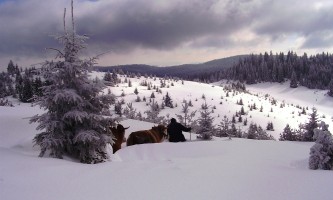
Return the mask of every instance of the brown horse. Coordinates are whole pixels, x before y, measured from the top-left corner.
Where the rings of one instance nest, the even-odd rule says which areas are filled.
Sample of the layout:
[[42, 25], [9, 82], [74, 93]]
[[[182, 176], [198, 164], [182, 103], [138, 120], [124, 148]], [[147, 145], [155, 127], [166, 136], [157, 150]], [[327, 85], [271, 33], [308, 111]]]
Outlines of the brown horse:
[[153, 143], [159, 143], [163, 141], [163, 139], [167, 137], [166, 130], [168, 129], [163, 125], [158, 125], [157, 127], [155, 126], [151, 128], [153, 129], [133, 132], [130, 134], [127, 140], [127, 146], [136, 145], [136, 144]]
[[125, 134], [125, 130], [129, 128], [130, 127], [125, 128], [120, 124], [118, 124], [117, 127], [110, 127], [111, 130], [115, 138], [113, 145], [112, 143], [113, 153], [114, 153], [120, 149], [121, 149], [121, 144], [126, 141]]

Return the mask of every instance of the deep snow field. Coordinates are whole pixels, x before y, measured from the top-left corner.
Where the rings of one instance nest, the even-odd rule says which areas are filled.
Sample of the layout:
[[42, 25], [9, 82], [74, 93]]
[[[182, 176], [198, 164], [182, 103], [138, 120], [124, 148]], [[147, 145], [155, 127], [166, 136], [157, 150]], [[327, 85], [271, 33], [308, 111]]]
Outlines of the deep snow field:
[[[50, 200], [69, 199], [85, 200], [92, 199], [152, 200], [161, 199], [180, 199], [203, 200], [224, 199], [283, 200], [288, 199], [311, 200], [315, 199], [332, 200], [333, 173], [329, 171], [315, 170], [308, 170], [308, 161], [310, 148], [314, 143], [297, 142], [263, 141], [233, 138], [215, 138], [210, 141], [201, 141], [196, 139], [195, 134], [184, 133], [189, 142], [182, 143], [170, 143], [166, 141], [159, 144], [147, 144], [128, 147], [124, 144], [122, 149], [112, 156], [109, 161], [94, 165], [82, 164], [69, 158], [61, 160], [47, 157], [42, 158], [38, 157], [39, 148], [33, 145], [32, 140], [37, 132], [35, 128], [38, 124], [28, 124], [29, 117], [44, 112], [37, 107], [33, 107], [29, 104], [20, 104], [13, 99], [14, 107], [0, 107], [0, 199], [7, 200], [31, 200], [46, 199]], [[237, 100], [243, 99], [245, 111], [249, 111], [247, 118], [249, 123], [254, 122], [265, 128], [269, 121], [273, 122], [275, 130], [267, 132], [277, 139], [287, 123], [296, 129], [299, 123], [307, 122], [308, 115], [297, 116], [300, 110], [295, 106], [310, 107], [306, 112], [311, 113], [311, 109], [314, 105], [318, 110], [319, 118], [332, 126], [332, 99], [325, 94], [326, 91], [309, 90], [302, 87], [290, 90], [288, 82], [283, 84], [273, 84], [267, 83], [247, 86], [247, 90], [258, 96], [243, 93], [227, 96], [219, 82], [212, 85], [185, 81], [184, 84], [169, 80], [170, 88], [161, 88], [162, 94], [155, 93], [157, 103], [161, 102], [167, 91], [175, 103], [179, 104], [174, 108], [166, 108], [159, 113], [165, 117], [168, 113], [172, 118], [176, 114], [180, 114], [182, 100], [191, 100], [194, 106], [189, 111], [197, 110], [196, 117], [200, 116], [200, 107], [204, 101], [201, 97], [205, 94], [207, 105], [216, 106], [214, 113], [215, 118], [214, 122], [217, 126], [224, 115], [231, 117], [235, 112], [240, 110], [241, 106], [236, 104]], [[134, 89], [138, 88], [139, 96], [149, 99], [151, 92], [138, 84], [146, 78], [131, 78], [132, 88], [126, 82], [110, 89], [117, 97], [124, 91], [124, 99], [126, 103], [132, 102], [134, 108], [143, 113], [150, 108], [143, 102], [134, 102], [135, 98]], [[150, 129], [154, 124], [125, 118], [121, 123], [125, 126], [131, 126], [126, 132], [127, 137], [132, 131]], [[263, 112], [256, 110], [250, 111], [247, 106], [255, 102], [258, 108], [263, 105]], [[270, 104], [269, 98], [275, 98], [278, 102], [275, 107]], [[158, 87], [161, 80], [149, 80]], [[104, 73], [94, 72], [92, 77], [97, 76], [102, 77]], [[239, 123], [237, 125], [245, 131], [247, 127]], [[284, 101], [286, 106], [280, 109], [280, 103]]]

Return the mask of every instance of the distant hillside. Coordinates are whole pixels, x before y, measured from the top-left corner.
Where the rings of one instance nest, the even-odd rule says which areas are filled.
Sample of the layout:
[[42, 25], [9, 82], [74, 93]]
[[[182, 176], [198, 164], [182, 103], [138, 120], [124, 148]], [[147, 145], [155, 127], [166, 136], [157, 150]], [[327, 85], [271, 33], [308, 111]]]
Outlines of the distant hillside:
[[239, 59], [244, 58], [249, 56], [247, 55], [240, 55], [209, 61], [204, 63], [196, 64], [188, 64], [172, 66], [162, 67], [140, 64], [123, 65], [115, 66], [110, 66], [104, 67], [100, 66], [95, 68], [96, 70], [103, 71], [111, 71], [111, 72], [115, 69], [120, 69], [125, 72], [137, 73], [146, 74], [150, 74], [158, 76], [172, 76], [184, 78], [192, 78], [190, 79], [196, 78], [208, 73], [217, 72], [223, 69], [229, 68], [238, 63]]

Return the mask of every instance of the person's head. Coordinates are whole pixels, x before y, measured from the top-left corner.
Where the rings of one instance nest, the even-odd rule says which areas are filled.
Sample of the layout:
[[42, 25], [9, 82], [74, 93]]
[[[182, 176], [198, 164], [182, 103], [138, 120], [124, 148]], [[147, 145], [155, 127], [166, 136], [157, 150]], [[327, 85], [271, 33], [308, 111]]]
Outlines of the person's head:
[[171, 121], [171, 123], [176, 123], [176, 119], [174, 118], [172, 118]]

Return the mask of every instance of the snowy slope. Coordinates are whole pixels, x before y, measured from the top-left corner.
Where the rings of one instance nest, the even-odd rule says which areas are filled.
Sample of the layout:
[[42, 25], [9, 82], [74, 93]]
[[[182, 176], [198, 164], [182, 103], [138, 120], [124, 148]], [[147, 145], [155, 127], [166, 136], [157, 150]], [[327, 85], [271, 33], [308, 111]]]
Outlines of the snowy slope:
[[[14, 200], [23, 199], [27, 200], [46, 199], [50, 200], [67, 199], [76, 199], [80, 200], [91, 199], [153, 200], [158, 199], [189, 199], [194, 200], [213, 199], [247, 199], [260, 200], [291, 199], [308, 200], [317, 199], [328, 200], [332, 199], [333, 193], [331, 187], [333, 183], [333, 175], [331, 171], [314, 171], [308, 169], [309, 150], [314, 143], [269, 141], [259, 141], [243, 139], [237, 139], [215, 138], [211, 141], [197, 141], [192, 133], [192, 141], [184, 143], [170, 143], [166, 141], [160, 144], [149, 144], [124, 147], [112, 156], [111, 160], [104, 163], [93, 165], [82, 164], [68, 158], [62, 160], [50, 158], [38, 158], [39, 151], [38, 147], [33, 147], [32, 140], [36, 133], [35, 128], [37, 124], [28, 124], [28, 117], [41, 112], [38, 107], [32, 107], [28, 104], [15, 105], [15, 107], [0, 107], [0, 198], [6, 200]], [[156, 95], [160, 99], [168, 90], [175, 103], [184, 98], [191, 98], [195, 106], [200, 106], [202, 102], [201, 95], [205, 93], [207, 101], [218, 106], [214, 114], [232, 114], [235, 108], [240, 109], [239, 105], [234, 104], [240, 96], [226, 98], [222, 105], [218, 104], [223, 91], [221, 87], [195, 83], [185, 82], [183, 87], [179, 84], [169, 88], [163, 88], [163, 95]], [[131, 127], [127, 130], [126, 135], [135, 130], [148, 129], [154, 124], [133, 120], [123, 120], [122, 125]], [[123, 98], [128, 102], [136, 97], [133, 93], [136, 83], [133, 78], [133, 87], [129, 88], [124, 84], [112, 89], [114, 93], [120, 95], [123, 89], [127, 95]], [[287, 122], [289, 110], [284, 113], [279, 111], [269, 117], [276, 124]], [[269, 119], [258, 111], [251, 111], [252, 120], [262, 120], [265, 125]], [[179, 103], [177, 108], [163, 110], [164, 114], [174, 115], [181, 107]], [[270, 95], [279, 94], [279, 85], [270, 87]], [[136, 108], [143, 111], [148, 109], [144, 102], [137, 103]], [[150, 95], [151, 92], [138, 87], [140, 95]], [[331, 108], [327, 107], [319, 112], [327, 112], [325, 119], [330, 119], [329, 112]], [[259, 92], [264, 92], [258, 87], [252, 86], [251, 90], [257, 88]], [[287, 95], [291, 103], [295, 100]], [[185, 137], [189, 140], [189, 133], [185, 133]], [[297, 109], [290, 105], [289, 109]], [[254, 101], [261, 101], [252, 97]], [[198, 96], [198, 101], [193, 100]], [[251, 101], [250, 97], [245, 101]]]
[[[226, 115], [230, 120], [235, 113], [240, 111], [242, 106], [235, 104], [242, 98], [244, 105], [244, 109], [248, 114], [242, 117], [248, 119], [248, 125], [244, 127], [243, 123], [236, 123], [236, 127], [246, 131], [251, 122], [256, 123], [265, 129], [268, 122], [273, 122], [274, 127], [274, 131], [267, 132], [278, 139], [285, 126], [288, 124], [293, 128], [298, 128], [299, 124], [307, 122], [313, 107], [317, 108], [318, 118], [330, 125], [329, 131], [333, 131], [332, 115], [333, 113], [333, 98], [326, 95], [327, 91], [311, 90], [303, 87], [299, 87], [295, 89], [289, 87], [289, 81], [282, 84], [263, 83], [254, 85], [247, 85], [247, 89], [250, 93], [229, 92], [229, 98], [225, 89], [228, 84], [222, 81], [211, 85], [196, 82], [184, 81], [183, 85], [181, 81], [167, 80], [166, 83], [169, 87], [161, 88], [162, 94], [157, 93], [155, 90], [147, 90], [147, 86], [141, 86], [140, 83], [145, 81], [159, 88], [161, 79], [143, 78], [126, 78], [132, 82], [132, 87], [128, 87], [124, 76], [121, 77], [122, 82], [115, 87], [110, 88], [112, 92], [119, 97], [119, 100], [123, 98], [126, 103], [132, 103], [134, 108], [141, 112], [142, 114], [150, 108], [147, 104], [153, 91], [156, 97], [154, 100], [160, 104], [162, 103], [162, 99], [168, 92], [177, 107], [172, 109], [167, 107], [161, 111], [160, 115], [165, 116], [176, 117], [176, 114], [181, 114], [182, 104], [183, 100], [191, 100], [194, 106], [189, 111], [197, 111], [196, 117], [200, 116], [200, 109], [202, 104], [206, 102], [211, 108], [215, 107], [213, 115], [215, 119], [214, 123], [217, 127]], [[139, 92], [138, 96], [142, 99], [146, 96], [147, 102], [135, 102], [137, 96], [133, 93], [136, 87]], [[103, 77], [104, 73], [96, 72], [91, 77]], [[299, 115], [303, 107], [307, 108], [307, 115]], [[250, 111], [249, 105], [256, 104], [257, 110]], [[273, 99], [277, 102], [275, 106], [271, 104]], [[125, 93], [125, 97], [121, 97], [121, 93]], [[262, 105], [263, 113], [259, 110]], [[201, 99], [204, 94], [205, 99]], [[286, 105], [281, 108], [281, 104]]]

